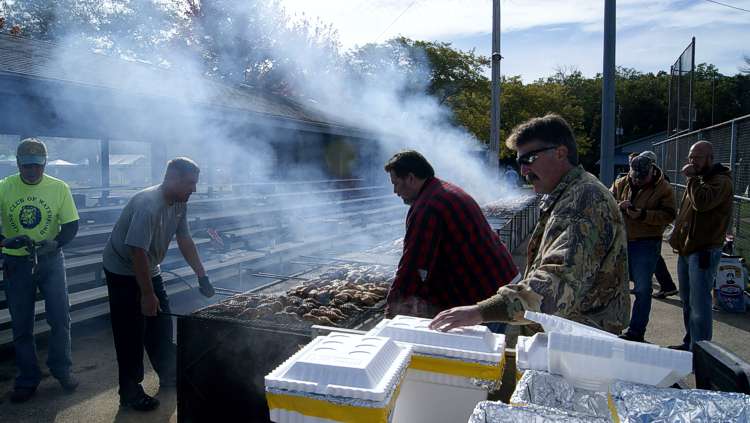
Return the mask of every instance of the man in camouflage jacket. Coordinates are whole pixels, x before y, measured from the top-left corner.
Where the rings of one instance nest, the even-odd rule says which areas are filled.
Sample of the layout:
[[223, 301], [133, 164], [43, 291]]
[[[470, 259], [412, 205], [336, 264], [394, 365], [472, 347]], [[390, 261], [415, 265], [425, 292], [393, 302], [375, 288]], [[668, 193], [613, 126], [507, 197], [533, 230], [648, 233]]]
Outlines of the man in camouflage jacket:
[[[496, 295], [475, 305], [454, 308], [440, 313], [431, 324], [432, 329], [445, 330], [489, 321], [528, 324], [522, 314], [527, 310], [553, 314], [613, 333], [618, 334], [628, 325], [630, 308], [628, 284], [627, 240], [623, 218], [616, 203], [606, 187], [579, 165], [575, 140], [571, 129], [565, 120], [556, 115], [548, 115], [541, 118], [536, 118], [516, 127], [506, 143], [508, 147], [517, 151], [521, 172], [534, 186], [535, 192], [545, 194], [540, 203], [540, 219], [529, 241], [527, 266], [522, 281], [501, 287]], [[536, 331], [537, 327], [531, 326], [526, 333]]]

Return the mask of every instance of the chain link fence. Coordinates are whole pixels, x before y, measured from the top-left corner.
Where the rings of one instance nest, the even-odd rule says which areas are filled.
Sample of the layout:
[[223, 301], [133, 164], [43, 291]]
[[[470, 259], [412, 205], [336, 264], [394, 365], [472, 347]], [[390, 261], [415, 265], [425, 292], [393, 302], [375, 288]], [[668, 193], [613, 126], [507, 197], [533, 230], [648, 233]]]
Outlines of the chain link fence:
[[676, 136], [655, 144], [654, 149], [660, 166], [675, 188], [675, 192], [678, 203], [682, 198], [685, 187], [686, 179], [679, 170], [686, 164], [690, 146], [699, 141], [704, 140], [712, 143], [714, 151], [714, 161], [719, 162], [729, 167], [732, 171], [735, 198], [733, 213], [733, 219], [730, 229], [735, 239], [735, 253], [750, 261], [750, 114], [717, 125]]

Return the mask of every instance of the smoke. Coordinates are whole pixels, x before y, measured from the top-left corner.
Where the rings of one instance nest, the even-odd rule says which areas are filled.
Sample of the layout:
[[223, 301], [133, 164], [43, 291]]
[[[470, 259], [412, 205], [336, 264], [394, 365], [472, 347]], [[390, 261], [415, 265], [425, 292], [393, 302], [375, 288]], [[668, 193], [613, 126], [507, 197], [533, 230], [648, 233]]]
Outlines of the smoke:
[[[201, 183], [255, 183], [287, 181], [316, 181], [334, 178], [366, 178], [366, 185], [386, 185], [379, 195], [389, 195], [389, 180], [382, 167], [387, 158], [401, 149], [418, 149], [434, 166], [437, 176], [460, 185], [481, 204], [515, 193], [487, 170], [480, 143], [461, 127], [456, 126], [450, 110], [426, 93], [430, 72], [427, 61], [411, 52], [375, 47], [354, 52], [340, 52], [333, 28], [303, 20], [291, 21], [273, 1], [235, 1], [196, 2], [111, 2], [109, 8], [99, 8], [91, 19], [66, 19], [67, 25], [82, 25], [65, 30], [57, 27], [54, 54], [39, 64], [42, 74], [70, 82], [66, 84], [39, 85], [31, 88], [58, 121], [72, 125], [59, 131], [80, 138], [112, 140], [115, 147], [125, 141], [144, 143], [144, 153], [163, 162], [174, 156], [190, 156], [202, 167]], [[277, 117], [287, 110], [297, 110], [313, 120], [325, 120], [343, 131], [338, 135], [320, 133], [286, 119], [281, 125]], [[276, 193], [322, 190], [309, 202], [333, 204], [341, 195], [312, 182], [309, 186], [291, 185]], [[306, 201], [295, 195], [278, 195], [275, 199], [282, 208], [298, 207]], [[89, 143], [84, 152], [61, 149], [58, 154], [95, 156]], [[55, 4], [57, 17], [71, 16], [65, 3]], [[327, 215], [343, 214], [346, 210], [331, 205]], [[395, 195], [382, 200], [383, 205], [400, 204]], [[248, 200], [247, 206], [257, 206], [257, 200]], [[157, 167], [152, 174], [164, 174]]]

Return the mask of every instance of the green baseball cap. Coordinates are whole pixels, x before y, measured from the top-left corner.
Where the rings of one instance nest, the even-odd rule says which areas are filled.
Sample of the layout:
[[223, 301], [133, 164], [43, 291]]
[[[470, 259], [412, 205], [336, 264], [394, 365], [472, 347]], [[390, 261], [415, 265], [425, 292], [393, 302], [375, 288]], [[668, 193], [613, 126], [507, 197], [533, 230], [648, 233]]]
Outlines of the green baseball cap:
[[29, 164], [45, 165], [47, 158], [47, 150], [45, 144], [40, 140], [33, 138], [26, 138], [20, 142], [19, 146], [18, 146], [16, 155], [19, 165], [31, 165]]

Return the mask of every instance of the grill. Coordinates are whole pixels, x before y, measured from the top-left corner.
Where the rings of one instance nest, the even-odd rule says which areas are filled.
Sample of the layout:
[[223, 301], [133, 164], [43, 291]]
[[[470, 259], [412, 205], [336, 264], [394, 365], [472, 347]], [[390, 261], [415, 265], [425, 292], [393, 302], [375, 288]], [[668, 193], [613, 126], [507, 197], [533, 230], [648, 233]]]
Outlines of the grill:
[[[256, 311], [270, 302], [285, 296], [262, 295], [253, 291], [229, 297], [217, 304], [200, 309], [190, 315], [177, 317], [178, 422], [231, 421], [246, 421], [259, 422], [270, 421], [265, 397], [264, 377], [314, 337], [313, 325], [319, 322], [308, 320], [293, 321], [273, 318], [276, 309], [266, 308], [271, 313], [251, 319], [243, 319], [240, 309]], [[383, 297], [373, 304], [334, 322], [335, 326], [347, 329], [366, 330], [374, 326], [383, 316], [385, 301]], [[285, 292], [287, 298], [293, 292], [307, 291], [334, 286], [344, 286], [352, 281], [324, 279], [315, 279], [299, 284], [299, 276], [285, 281], [293, 280], [296, 284]], [[267, 291], [278, 287], [265, 285], [262, 291]], [[333, 266], [329, 276], [342, 268]]]

